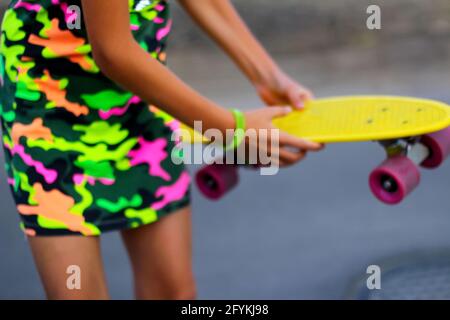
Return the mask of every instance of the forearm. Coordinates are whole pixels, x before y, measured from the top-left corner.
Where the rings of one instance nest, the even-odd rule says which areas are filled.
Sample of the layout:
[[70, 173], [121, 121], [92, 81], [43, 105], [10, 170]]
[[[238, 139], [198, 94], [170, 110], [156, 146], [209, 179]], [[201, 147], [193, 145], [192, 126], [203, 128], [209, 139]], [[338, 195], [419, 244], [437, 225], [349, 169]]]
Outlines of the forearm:
[[204, 30], [224, 49], [253, 83], [257, 83], [271, 76], [272, 73], [277, 71], [278, 67], [263, 47], [256, 39], [242, 20], [229, 0], [179, 0], [185, 9], [199, 25]]
[[130, 43], [122, 43], [119, 48], [115, 48], [117, 53], [97, 53], [95, 58], [101, 69], [108, 77], [126, 89], [132, 92], [150, 104], [154, 104], [186, 124], [193, 126], [194, 122], [201, 120], [203, 124], [203, 129], [214, 128], [224, 131], [234, 126], [234, 120], [230, 112], [202, 96], [195, 91], [178, 78], [172, 72], [159, 62], [154, 59], [146, 52], [135, 41], [130, 41]]
[[156, 60], [137, 43], [130, 30], [129, 10], [127, 1], [119, 0], [83, 0], [84, 17], [95, 60], [104, 74], [124, 88], [132, 92], [150, 104], [154, 104], [188, 125], [193, 125], [195, 120], [202, 120], [204, 129], [216, 128], [222, 131], [234, 127], [234, 121], [231, 112], [213, 103], [196, 92], [179, 79], [168, 69]]

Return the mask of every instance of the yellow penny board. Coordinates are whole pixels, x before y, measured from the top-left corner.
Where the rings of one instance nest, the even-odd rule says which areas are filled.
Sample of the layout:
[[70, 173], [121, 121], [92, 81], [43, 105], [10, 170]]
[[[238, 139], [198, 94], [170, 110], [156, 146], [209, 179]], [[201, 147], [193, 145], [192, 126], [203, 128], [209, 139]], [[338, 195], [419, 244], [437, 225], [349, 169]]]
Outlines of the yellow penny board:
[[[383, 140], [415, 136], [435, 132], [450, 126], [450, 106], [444, 103], [431, 100], [390, 96], [348, 96], [313, 100], [306, 103], [304, 109], [300, 111], [295, 111], [285, 117], [274, 120], [274, 125], [283, 131], [295, 136], [321, 143], [352, 142], [360, 141]], [[193, 142], [205, 142], [200, 135], [196, 134]]]
[[285, 117], [274, 121], [275, 126], [293, 135], [317, 142], [324, 143], [382, 140], [422, 135], [428, 133], [435, 132], [450, 126], [450, 107], [446, 104], [436, 101], [403, 97], [385, 96], [350, 96], [315, 100], [307, 103], [303, 111], [296, 111]]

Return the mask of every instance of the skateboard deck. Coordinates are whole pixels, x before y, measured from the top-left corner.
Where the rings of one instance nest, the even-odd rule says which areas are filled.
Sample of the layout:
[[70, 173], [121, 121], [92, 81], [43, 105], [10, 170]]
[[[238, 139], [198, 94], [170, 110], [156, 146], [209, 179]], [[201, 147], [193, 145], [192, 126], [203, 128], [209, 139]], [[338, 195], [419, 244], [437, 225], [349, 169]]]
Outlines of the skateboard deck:
[[295, 111], [285, 117], [274, 120], [275, 126], [288, 133], [302, 138], [321, 143], [351, 142], [377, 140], [383, 140], [420, 135], [437, 131], [450, 126], [450, 107], [444, 103], [431, 100], [388, 96], [351, 96], [313, 100], [306, 103], [304, 111]]
[[[364, 141], [379, 141], [386, 151], [388, 158], [369, 175], [369, 185], [374, 195], [381, 201], [387, 204], [398, 204], [419, 185], [420, 179], [419, 167], [438, 168], [450, 154], [450, 106], [441, 102], [431, 100], [391, 96], [348, 96], [313, 100], [306, 103], [304, 109], [295, 111], [284, 117], [273, 119], [274, 126], [287, 133], [305, 139], [325, 144], [334, 143], [344, 143]], [[219, 199], [238, 184], [237, 166], [233, 165], [213, 164], [204, 168], [197, 173], [196, 178], [197, 185], [203, 194], [210, 199]], [[184, 130], [183, 141], [189, 141], [193, 143], [208, 143], [207, 139], [203, 138], [201, 134], [194, 133], [192, 129]]]
[[[444, 103], [432, 100], [391, 96], [346, 96], [313, 100], [306, 103], [303, 110], [293, 112], [285, 117], [274, 119], [274, 126], [292, 135], [309, 140], [321, 143], [354, 142], [375, 140], [375, 141], [422, 135], [428, 133], [435, 132], [450, 126], [450, 106]], [[199, 133], [182, 124], [182, 141], [196, 143], [208, 143], [208, 140]]]

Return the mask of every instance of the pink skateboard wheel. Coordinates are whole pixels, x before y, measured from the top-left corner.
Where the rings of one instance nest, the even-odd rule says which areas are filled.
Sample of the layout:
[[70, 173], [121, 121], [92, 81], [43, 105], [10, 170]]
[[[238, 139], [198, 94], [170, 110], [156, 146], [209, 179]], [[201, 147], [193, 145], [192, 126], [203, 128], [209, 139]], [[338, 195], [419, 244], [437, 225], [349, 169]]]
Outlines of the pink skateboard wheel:
[[196, 175], [196, 183], [199, 189], [204, 196], [212, 200], [217, 200], [223, 197], [226, 193], [232, 189], [238, 184], [239, 178], [238, 173], [238, 169], [235, 165], [217, 164], [212, 164], [201, 169]]
[[450, 153], [450, 127], [443, 130], [430, 134], [423, 136], [421, 140], [422, 143], [427, 146], [430, 151], [430, 156], [420, 165], [426, 168], [437, 168], [443, 163]]
[[369, 178], [369, 184], [373, 194], [382, 202], [392, 205], [400, 203], [404, 198], [416, 188], [420, 181], [420, 173], [416, 165], [411, 160], [404, 156], [397, 156], [388, 159], [372, 172]]

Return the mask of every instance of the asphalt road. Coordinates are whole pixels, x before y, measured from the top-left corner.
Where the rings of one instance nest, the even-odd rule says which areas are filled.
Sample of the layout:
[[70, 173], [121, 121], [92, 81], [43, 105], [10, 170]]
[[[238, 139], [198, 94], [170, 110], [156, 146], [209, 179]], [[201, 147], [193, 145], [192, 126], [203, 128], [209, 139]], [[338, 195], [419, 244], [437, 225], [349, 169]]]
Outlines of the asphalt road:
[[[450, 248], [450, 163], [435, 171], [424, 171], [421, 185], [403, 204], [393, 207], [385, 206], [374, 199], [368, 190], [367, 175], [384, 157], [382, 149], [372, 143], [353, 144], [329, 145], [324, 152], [311, 156], [303, 163], [271, 177], [263, 177], [252, 171], [242, 170], [241, 186], [221, 202], [213, 203], [201, 197], [195, 189], [193, 195], [194, 221], [194, 261], [200, 299], [337, 299], [345, 297], [352, 280], [365, 272], [367, 266], [377, 263], [380, 259], [410, 252], [424, 252], [438, 248]], [[393, 94], [432, 98], [450, 103], [450, 56], [428, 59], [421, 45], [412, 41], [404, 44], [401, 50], [348, 49], [328, 53], [280, 57], [281, 64], [295, 76], [313, 89], [317, 96], [357, 94]], [[25, 239], [18, 227], [18, 218], [6, 184], [4, 172], [0, 172], [0, 298], [44, 298]], [[171, 58], [171, 67], [183, 78], [205, 94], [226, 106], [248, 108], [260, 105], [249, 85], [220, 54], [204, 55], [184, 53]], [[117, 234], [108, 234], [103, 239], [103, 251], [110, 289], [114, 299], [127, 299], [132, 297], [131, 276], [126, 256]]]

